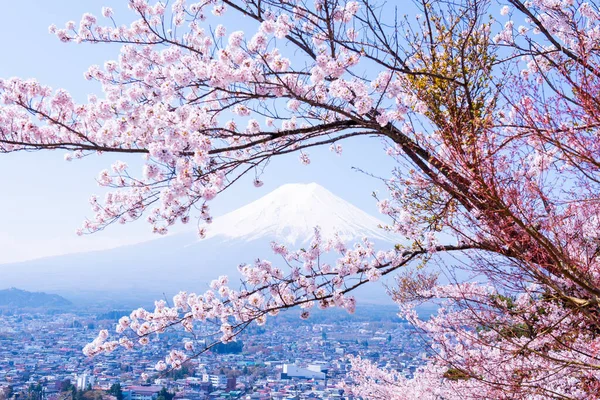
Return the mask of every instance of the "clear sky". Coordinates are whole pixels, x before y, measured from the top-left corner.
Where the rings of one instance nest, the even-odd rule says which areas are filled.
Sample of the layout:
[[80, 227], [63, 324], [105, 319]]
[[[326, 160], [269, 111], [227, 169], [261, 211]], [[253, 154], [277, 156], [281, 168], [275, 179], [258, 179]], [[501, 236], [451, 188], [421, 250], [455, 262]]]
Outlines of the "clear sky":
[[[0, 154], [0, 264], [4, 263], [72, 252], [100, 249], [157, 238], [150, 233], [150, 226], [144, 222], [123, 226], [110, 227], [105, 231], [85, 237], [76, 237], [75, 232], [85, 217], [91, 215], [87, 200], [91, 194], [100, 192], [95, 180], [99, 171], [109, 166], [116, 158], [110, 156], [92, 157], [68, 163], [63, 160], [63, 152]], [[79, 21], [84, 11], [100, 16], [101, 6], [112, 6], [117, 22], [128, 22], [134, 15], [126, 8], [127, 0], [26, 0], [21, 1], [3, 1], [0, 17], [0, 35], [3, 39], [0, 67], [0, 79], [14, 76], [37, 79], [44, 84], [69, 90], [78, 101], [84, 101], [88, 93], [99, 93], [98, 86], [83, 79], [83, 73], [92, 63], [101, 65], [107, 60], [117, 58], [119, 46], [64, 44], [48, 33], [48, 26], [53, 23], [60, 27], [69, 20]], [[253, 187], [249, 179], [240, 182], [210, 205], [215, 217], [243, 205], [269, 192], [284, 183], [299, 182], [316, 182], [371, 214], [377, 215], [375, 203], [371, 196], [372, 190], [382, 190], [383, 186], [375, 179], [351, 170], [353, 166], [380, 176], [387, 176], [393, 167], [392, 161], [385, 154], [379, 138], [366, 138], [344, 143], [344, 156], [338, 157], [325, 148], [311, 151], [311, 165], [302, 167], [295, 154], [278, 159], [271, 163], [263, 177], [265, 185], [258, 189]], [[224, 23], [229, 31], [241, 29], [239, 20], [234, 27], [225, 18]], [[132, 159], [122, 158], [131, 164]]]

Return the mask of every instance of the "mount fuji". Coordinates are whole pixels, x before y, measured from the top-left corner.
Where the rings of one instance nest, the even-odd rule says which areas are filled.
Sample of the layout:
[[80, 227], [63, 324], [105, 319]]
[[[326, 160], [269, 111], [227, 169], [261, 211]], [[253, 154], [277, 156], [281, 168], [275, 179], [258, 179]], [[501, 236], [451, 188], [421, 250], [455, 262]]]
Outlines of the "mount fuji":
[[383, 223], [315, 183], [308, 184], [286, 184], [257, 200], [251, 203], [214, 220], [208, 231], [208, 237], [220, 237], [226, 240], [237, 240], [250, 241], [270, 238], [294, 246], [306, 244], [312, 240], [315, 226], [320, 226], [323, 237], [332, 237], [336, 232], [345, 241], [366, 237], [393, 242], [395, 238], [378, 227]]
[[[384, 249], [400, 242], [400, 238], [381, 229], [382, 222], [316, 184], [286, 184], [250, 204], [214, 219], [213, 223], [207, 226], [207, 237], [199, 240], [195, 232], [184, 232], [133, 245], [95, 252], [70, 254], [17, 263], [0, 265], [0, 284], [7, 287], [54, 292], [75, 300], [91, 299], [128, 305], [163, 297], [163, 293], [173, 294], [180, 290], [199, 292], [207, 290], [209, 282], [220, 275], [229, 275], [231, 284], [239, 277], [237, 266], [241, 263], [249, 263], [259, 257], [268, 259], [276, 263], [283, 261], [270, 250], [271, 241], [283, 242], [291, 249], [301, 248], [312, 240], [315, 226], [320, 226], [323, 237], [330, 237], [335, 233], [349, 243], [367, 237], [375, 242], [377, 247]], [[380, 302], [387, 298], [381, 286], [365, 296], [371, 302]]]

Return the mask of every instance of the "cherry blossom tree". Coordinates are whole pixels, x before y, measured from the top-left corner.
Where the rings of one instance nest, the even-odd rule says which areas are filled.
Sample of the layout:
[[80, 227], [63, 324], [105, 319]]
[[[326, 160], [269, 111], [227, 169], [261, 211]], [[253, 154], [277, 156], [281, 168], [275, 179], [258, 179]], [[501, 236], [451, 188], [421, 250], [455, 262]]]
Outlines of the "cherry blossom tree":
[[[217, 341], [228, 342], [251, 323], [262, 324], [282, 310], [298, 306], [306, 319], [312, 307], [341, 307], [352, 313], [356, 306], [352, 290], [394, 273], [398, 284], [390, 293], [407, 319], [431, 339], [431, 361], [410, 380], [355, 357], [350, 391], [365, 398], [484, 399], [592, 399], [600, 392], [599, 254], [600, 114], [600, 11], [595, 3], [578, 0], [415, 1], [415, 15], [405, 16], [390, 2], [327, 0], [205, 0], [195, 3], [179, 0], [169, 3], [130, 0], [129, 7], [138, 18], [128, 26], [119, 25], [111, 9], [103, 8], [101, 21], [90, 13], [63, 28], [49, 27], [62, 42], [123, 44], [117, 60], [91, 67], [84, 76], [101, 84], [103, 94], [78, 105], [65, 90], [54, 90], [33, 80], [0, 79], [0, 152], [63, 150], [68, 161], [93, 153], [121, 153], [123, 157], [142, 156], [143, 171], [133, 171], [121, 160], [99, 174], [98, 183], [112, 189], [103, 199], [90, 198], [93, 215], [78, 232], [92, 233], [113, 224], [145, 218], [156, 233], [163, 234], [176, 222], [211, 221], [209, 202], [248, 173], [260, 187], [262, 171], [271, 158], [296, 152], [302, 164], [310, 163], [310, 148], [323, 145], [341, 154], [343, 140], [357, 136], [377, 137], [398, 166], [386, 181], [390, 194], [377, 200], [381, 212], [390, 218], [386, 229], [406, 236], [406, 243], [378, 251], [368, 239], [349, 247], [336, 238], [322, 238], [317, 228], [310, 248], [294, 251], [274, 242], [275, 262], [263, 260], [239, 268], [245, 280], [239, 289], [220, 276], [204, 294], [179, 293], [171, 306], [160, 300], [153, 311], [139, 309], [119, 321], [116, 341], [105, 330], [83, 350], [87, 356], [148, 343], [148, 335], [178, 326], [190, 332], [191, 340], [156, 365], [158, 371], [176, 367], [210, 348], [193, 339], [218, 332]], [[440, 285], [435, 268], [443, 263], [443, 254], [460, 254], [455, 267], [469, 270], [479, 283], [460, 281]], [[253, 30], [231, 32], [218, 19], [227, 12], [253, 20]], [[424, 301], [440, 303], [438, 314], [428, 320], [418, 319], [414, 307]], [[322, 262], [325, 253], [338, 254], [334, 265]], [[200, 237], [211, 226], [199, 224]]]

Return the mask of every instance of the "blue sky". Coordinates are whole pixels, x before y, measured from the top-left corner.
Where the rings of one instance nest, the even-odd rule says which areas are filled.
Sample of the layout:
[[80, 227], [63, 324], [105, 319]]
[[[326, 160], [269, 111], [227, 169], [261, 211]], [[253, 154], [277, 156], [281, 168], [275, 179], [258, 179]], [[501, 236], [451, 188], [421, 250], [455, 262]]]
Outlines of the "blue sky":
[[[85, 217], [91, 215], [87, 201], [90, 195], [100, 191], [94, 179], [100, 170], [108, 167], [115, 158], [111, 156], [91, 157], [69, 163], [63, 160], [63, 152], [0, 154], [0, 259], [0, 264], [10, 262], [66, 253], [101, 249], [156, 238], [150, 231], [150, 226], [143, 222], [109, 228], [102, 232], [81, 238], [74, 233]], [[79, 21], [85, 11], [99, 16], [102, 6], [114, 7], [117, 23], [128, 22], [134, 15], [126, 8], [127, 0], [52, 0], [28, 0], [2, 3], [3, 12], [0, 16], [0, 35], [3, 39], [0, 78], [15, 76], [37, 79], [44, 84], [69, 90], [77, 100], [83, 101], [89, 92], [100, 93], [96, 84], [84, 80], [83, 73], [89, 65], [98, 64], [118, 56], [119, 46], [64, 44], [48, 33], [48, 26], [53, 23], [60, 27], [69, 20]], [[377, 215], [375, 203], [371, 196], [372, 190], [382, 190], [383, 186], [375, 179], [351, 170], [353, 166], [381, 176], [387, 176], [393, 165], [377, 138], [366, 138], [344, 143], [344, 155], [340, 158], [326, 149], [310, 151], [312, 163], [308, 166], [302, 166], [294, 154], [273, 161], [262, 178], [266, 185], [256, 190], [248, 179], [240, 182], [210, 205], [214, 215], [218, 216], [258, 198], [284, 183], [297, 182], [316, 182], [373, 215]], [[234, 28], [225, 18], [224, 23], [230, 32], [241, 28], [238, 20]], [[176, 230], [188, 229], [180, 225]]]

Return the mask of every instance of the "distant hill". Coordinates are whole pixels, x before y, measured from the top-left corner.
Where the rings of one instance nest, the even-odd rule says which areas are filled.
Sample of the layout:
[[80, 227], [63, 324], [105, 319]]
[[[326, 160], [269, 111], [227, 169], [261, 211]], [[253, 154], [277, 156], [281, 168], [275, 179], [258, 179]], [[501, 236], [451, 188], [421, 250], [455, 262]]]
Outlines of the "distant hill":
[[23, 308], [50, 308], [65, 307], [73, 305], [70, 301], [56, 294], [49, 294], [41, 292], [30, 292], [14, 288], [10, 288], [8, 289], [0, 290], [0, 307]]

